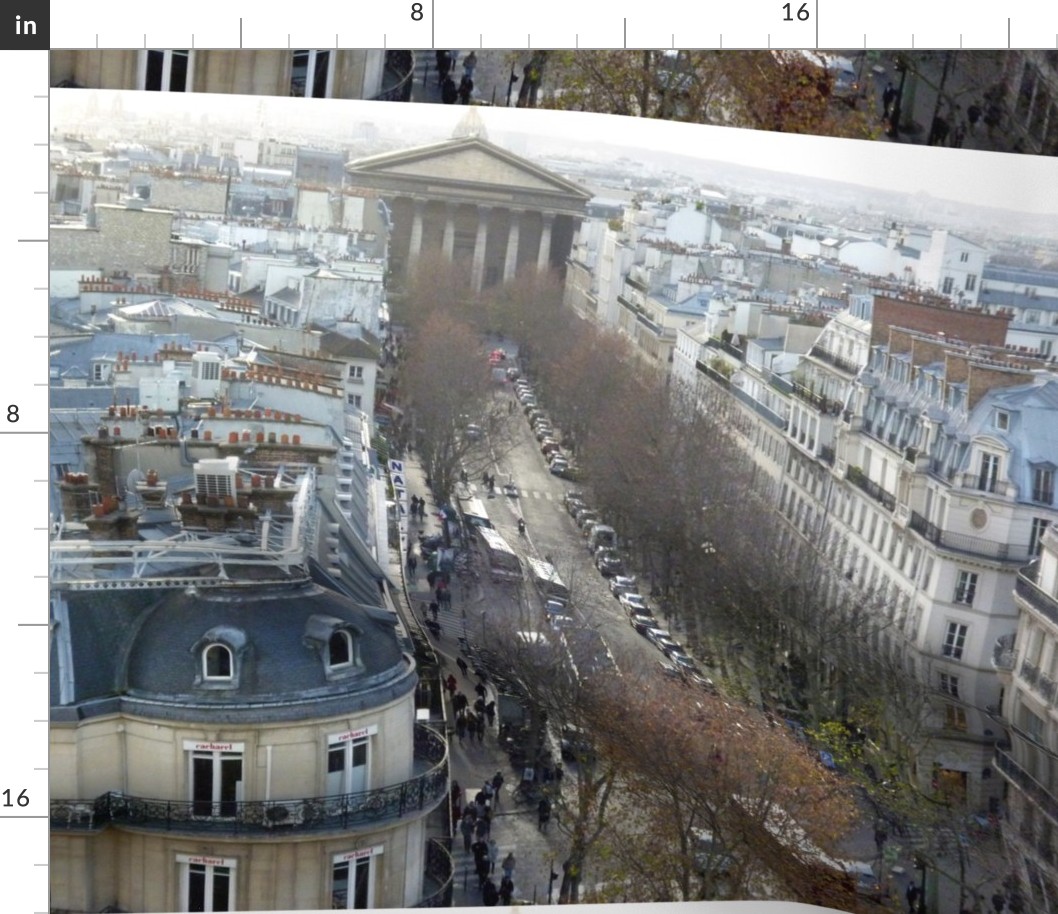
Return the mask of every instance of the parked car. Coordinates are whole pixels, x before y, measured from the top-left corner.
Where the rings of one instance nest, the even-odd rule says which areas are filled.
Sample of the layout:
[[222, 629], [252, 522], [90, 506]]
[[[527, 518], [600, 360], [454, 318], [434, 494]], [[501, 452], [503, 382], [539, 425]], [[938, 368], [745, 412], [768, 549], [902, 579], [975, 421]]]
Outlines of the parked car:
[[569, 463], [562, 457], [560, 456], [550, 461], [549, 471], [552, 475], [561, 476], [569, 467]]
[[662, 674], [673, 679], [681, 679], [681, 674], [679, 669], [672, 664], [664, 660], [659, 660], [658, 663]]
[[570, 516], [575, 516], [576, 512], [588, 506], [580, 498], [573, 498], [568, 501], [566, 505], [567, 510]]
[[517, 368], [513, 367], [509, 367], [506, 372], [506, 376], [509, 381], [517, 381], [520, 376], [520, 372]]
[[562, 499], [564, 505], [569, 506], [570, 501], [575, 500], [584, 501], [584, 493], [577, 489], [569, 489], [564, 494]]
[[671, 634], [668, 630], [661, 628], [654, 628], [647, 631], [645, 636], [653, 643], [657, 645], [659, 639], [671, 641]]
[[554, 431], [553, 427], [547, 424], [540, 424], [535, 431], [535, 436], [538, 442], [542, 442], [548, 438], [553, 438]]
[[641, 594], [633, 591], [624, 591], [619, 596], [619, 601], [624, 608], [640, 612], [649, 612], [646, 600]]
[[574, 519], [578, 527], [582, 529], [591, 522], [599, 519], [599, 513], [589, 507], [578, 512]]
[[546, 436], [541, 445], [541, 453], [547, 456], [555, 452], [560, 450], [560, 444], [553, 438], [548, 438]]
[[480, 440], [483, 435], [483, 430], [481, 426], [477, 424], [472, 423], [467, 425], [464, 430], [464, 436], [469, 440]]
[[619, 598], [624, 593], [634, 592], [637, 585], [637, 578], [633, 575], [617, 575], [610, 578], [609, 587], [611, 593], [615, 598]]
[[571, 481], [577, 481], [583, 479], [583, 474], [581, 469], [578, 465], [570, 463], [553, 473], [560, 478]]
[[559, 743], [561, 755], [564, 759], [580, 761], [590, 759], [594, 752], [594, 747], [587, 733], [584, 729], [568, 723], [561, 730]]
[[659, 625], [659, 621], [650, 615], [636, 614], [629, 616], [630, 624], [638, 634], [645, 635], [650, 629], [655, 628]]
[[595, 556], [595, 564], [597, 568], [604, 577], [609, 577], [624, 574], [625, 568], [624, 562], [620, 555], [616, 550], [603, 548], [596, 551]]

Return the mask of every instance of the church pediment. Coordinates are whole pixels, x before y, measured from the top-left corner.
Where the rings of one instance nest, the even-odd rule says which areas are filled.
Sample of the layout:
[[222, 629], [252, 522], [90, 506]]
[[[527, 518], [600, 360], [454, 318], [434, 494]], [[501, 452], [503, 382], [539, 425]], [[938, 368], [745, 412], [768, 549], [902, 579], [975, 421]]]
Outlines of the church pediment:
[[427, 180], [433, 184], [444, 183], [494, 186], [508, 192], [513, 189], [562, 195], [587, 200], [592, 196], [581, 187], [507, 151], [476, 138], [468, 138], [359, 160], [347, 166], [350, 178], [355, 181], [358, 176], [386, 177]]

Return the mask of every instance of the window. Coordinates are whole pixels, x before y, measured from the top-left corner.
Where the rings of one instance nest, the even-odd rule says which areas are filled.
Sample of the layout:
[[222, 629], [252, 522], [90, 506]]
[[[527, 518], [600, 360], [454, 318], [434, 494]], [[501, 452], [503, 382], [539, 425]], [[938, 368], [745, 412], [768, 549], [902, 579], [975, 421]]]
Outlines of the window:
[[957, 660], [962, 659], [968, 627], [960, 623], [952, 622], [948, 624], [942, 652], [944, 656]]
[[980, 491], [995, 492], [998, 478], [999, 468], [999, 456], [988, 453], [982, 453], [981, 458], [979, 477], [977, 487]]
[[1005, 431], [1009, 429], [1009, 422], [1010, 416], [1006, 411], [996, 410], [994, 418], [994, 427], [999, 430]]
[[958, 685], [959, 681], [958, 676], [954, 676], [946, 673], [939, 673], [939, 686], [941, 691], [955, 698], [959, 697]]
[[965, 709], [955, 705], [945, 705], [945, 727], [952, 730], [965, 731], [967, 728], [967, 722]]
[[226, 912], [236, 910], [235, 899], [235, 859], [201, 856], [177, 855], [177, 862], [181, 868], [180, 889], [180, 910], [188, 912]]
[[362, 405], [362, 397], [358, 394], [347, 394], [347, 404], [357, 409], [360, 409]]
[[1041, 539], [1045, 531], [1050, 523], [1049, 519], [1035, 517], [1032, 521], [1030, 536], [1029, 553], [1031, 557], [1037, 556], [1040, 552]]
[[232, 654], [227, 646], [220, 644], [211, 644], [205, 650], [203, 656], [203, 673], [205, 679], [230, 679], [233, 674]]
[[971, 292], [975, 290], [977, 278], [976, 274], [967, 274], [965, 281], [965, 291]]
[[332, 52], [328, 50], [295, 50], [293, 54], [290, 88], [291, 97], [322, 98], [330, 97], [332, 92], [333, 66]]
[[964, 263], [968, 262], [969, 258], [969, 253], [965, 251], [960, 252], [960, 262]]
[[97, 362], [93, 364], [93, 380], [100, 382], [106, 380], [105, 370], [106, 366], [102, 363]]
[[974, 600], [978, 576], [977, 573], [964, 570], [960, 570], [958, 573], [954, 598], [954, 602], [972, 605]]
[[1050, 505], [1054, 502], [1054, 470], [1050, 467], [1033, 467], [1032, 472], [1032, 479], [1033, 483], [1032, 498], [1034, 502]]
[[193, 816], [205, 818], [232, 818], [237, 815], [238, 803], [242, 798], [243, 779], [242, 766], [243, 757], [242, 744], [223, 744], [226, 750], [229, 746], [233, 751], [218, 750], [212, 747], [222, 744], [205, 743], [191, 745], [190, 758], [190, 790]]
[[372, 727], [328, 737], [327, 760], [326, 794], [332, 796], [360, 793], [368, 789], [369, 736], [377, 732], [377, 727]]
[[193, 68], [193, 51], [186, 50], [147, 50], [140, 53], [139, 88], [150, 91], [169, 91], [178, 92], [191, 91]]
[[352, 639], [348, 631], [338, 631], [331, 635], [328, 646], [329, 664], [332, 668], [346, 666], [352, 664], [353, 648]]
[[349, 378], [355, 380], [363, 380], [363, 366], [359, 365], [349, 365]]
[[374, 907], [374, 858], [382, 852], [382, 845], [372, 848], [335, 856], [333, 860], [332, 875], [332, 909], [368, 909]]
[[952, 294], [954, 282], [953, 277], [945, 277], [942, 284], [942, 290], [941, 290], [943, 294]]

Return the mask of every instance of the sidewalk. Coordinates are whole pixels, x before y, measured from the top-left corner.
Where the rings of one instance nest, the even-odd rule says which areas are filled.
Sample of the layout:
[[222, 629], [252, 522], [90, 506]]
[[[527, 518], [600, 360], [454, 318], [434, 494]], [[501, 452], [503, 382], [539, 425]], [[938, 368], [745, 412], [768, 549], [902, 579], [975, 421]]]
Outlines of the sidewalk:
[[[487, 728], [483, 743], [469, 737], [458, 741], [451, 723], [456, 718], [446, 690], [445, 711], [451, 732], [449, 748], [451, 779], [463, 788], [462, 807], [500, 770], [505, 780], [492, 820], [491, 836], [497, 841], [499, 862], [511, 851], [516, 858], [514, 899], [547, 904], [549, 872], [561, 870], [561, 857], [550, 845], [560, 846], [560, 837], [553, 823], [547, 836], [537, 830], [536, 809], [516, 801], [514, 791], [520, 777], [497, 742], [497, 726]], [[403, 576], [414, 618], [409, 625], [419, 624], [439, 657], [442, 679], [454, 674], [460, 690], [474, 703], [477, 678], [471, 674], [464, 676], [455, 663], [460, 654], [459, 638], [465, 637], [477, 643], [485, 636], [483, 608], [503, 596], [490, 593], [489, 582], [473, 582], [468, 589], [454, 576], [451, 584], [452, 600], [450, 608], [439, 610], [440, 636], [433, 635], [422, 625], [424, 608], [433, 598], [421, 563], [415, 580], [410, 580], [406, 567], [392, 569], [393, 574]], [[472, 854], [465, 851], [462, 835], [457, 832], [452, 841], [454, 880], [453, 905], [473, 906], [482, 905]], [[414, 453], [403, 456], [409, 494], [427, 498], [427, 512], [423, 521], [409, 521], [409, 541], [415, 542], [421, 530], [426, 536], [442, 532], [437, 503], [426, 488], [423, 473]], [[490, 683], [486, 682], [487, 701], [497, 699]], [[554, 881], [553, 901], [557, 902], [559, 880]], [[498, 885], [502, 875], [498, 868], [493, 881]]]
[[[509, 51], [502, 49], [473, 49], [478, 61], [473, 76], [474, 85], [473, 102], [478, 104], [502, 106], [506, 104], [510, 75]], [[418, 49], [415, 53], [415, 74], [413, 81], [411, 100], [415, 102], [442, 103], [440, 86], [438, 82], [435, 51]], [[459, 56], [451, 73], [457, 87], [463, 75], [464, 60], [470, 49], [453, 52]], [[511, 107], [516, 102], [519, 83], [515, 83], [511, 91]], [[515, 73], [520, 77], [522, 67], [516, 66]]]

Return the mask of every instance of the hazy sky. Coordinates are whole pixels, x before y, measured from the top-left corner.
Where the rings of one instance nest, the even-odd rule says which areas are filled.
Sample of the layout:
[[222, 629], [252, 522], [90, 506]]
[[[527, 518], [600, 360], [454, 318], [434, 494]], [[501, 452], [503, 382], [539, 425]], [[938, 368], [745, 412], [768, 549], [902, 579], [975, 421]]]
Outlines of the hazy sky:
[[[936, 197], [1036, 214], [1058, 214], [1058, 157], [1003, 154], [873, 141], [862, 141], [721, 128], [606, 115], [480, 106], [479, 113], [490, 132], [517, 131], [539, 136], [569, 137], [650, 149], [663, 149], [714, 160], [910, 193], [925, 192]], [[167, 93], [122, 92], [125, 111], [178, 116], [205, 111], [216, 117], [237, 112], [244, 117], [262, 105], [272, 134], [281, 138], [292, 113], [319, 119], [320, 126], [373, 121], [384, 131], [386, 122], [398, 119], [412, 129], [416, 125], [449, 131], [465, 112], [460, 106]], [[79, 90], [52, 90], [52, 127], [61, 130], [68, 113], [85, 112], [90, 94], [99, 94], [99, 110], [108, 111], [114, 93]]]

